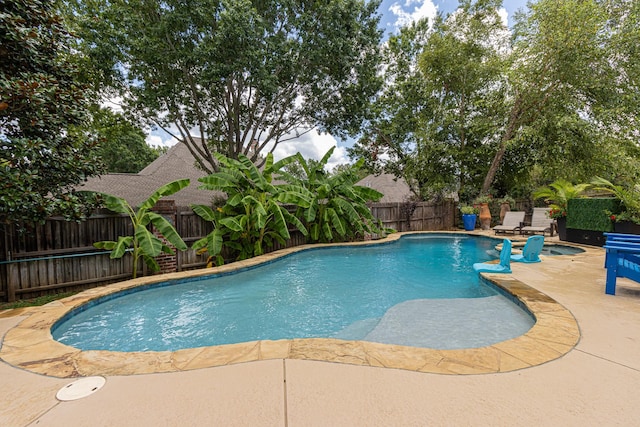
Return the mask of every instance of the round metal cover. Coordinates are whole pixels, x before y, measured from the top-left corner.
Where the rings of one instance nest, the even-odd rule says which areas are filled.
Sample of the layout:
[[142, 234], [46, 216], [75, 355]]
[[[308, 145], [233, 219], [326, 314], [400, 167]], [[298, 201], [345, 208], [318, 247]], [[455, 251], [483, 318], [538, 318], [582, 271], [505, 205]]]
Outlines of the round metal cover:
[[89, 396], [101, 388], [106, 382], [106, 378], [98, 376], [94, 376], [92, 377], [85, 377], [68, 384], [57, 392], [56, 398], [61, 401], [70, 401], [80, 399]]

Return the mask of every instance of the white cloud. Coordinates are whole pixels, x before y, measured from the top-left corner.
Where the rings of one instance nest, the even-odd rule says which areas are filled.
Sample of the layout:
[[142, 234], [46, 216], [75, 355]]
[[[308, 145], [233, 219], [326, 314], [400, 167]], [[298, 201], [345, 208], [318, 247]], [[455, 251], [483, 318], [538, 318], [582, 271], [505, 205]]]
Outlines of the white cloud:
[[122, 105], [123, 101], [123, 97], [117, 96], [112, 98], [105, 100], [101, 103], [101, 107], [104, 108], [112, 110], [114, 112], [118, 113], [122, 113], [123, 111]]
[[433, 20], [436, 16], [439, 8], [430, 0], [423, 1], [419, 0], [406, 0], [403, 5], [397, 2], [392, 4], [388, 10], [397, 17], [395, 24], [395, 28], [398, 29], [423, 18], [428, 18], [431, 23]]
[[498, 14], [500, 17], [503, 23], [507, 28], [508, 26], [508, 11], [503, 7], [498, 9]]
[[274, 151], [274, 158], [276, 161], [299, 152], [306, 159], [311, 159], [320, 160], [332, 146], [337, 146], [327, 164], [329, 170], [340, 164], [351, 163], [347, 155], [346, 148], [338, 146], [335, 138], [328, 134], [320, 134], [315, 130], [314, 130], [295, 139], [280, 143]]
[[154, 146], [164, 146], [169, 147], [175, 145], [178, 141], [174, 138], [168, 135], [169, 134], [164, 134], [164, 137], [158, 134], [151, 133], [147, 134], [146, 141], [147, 145]]

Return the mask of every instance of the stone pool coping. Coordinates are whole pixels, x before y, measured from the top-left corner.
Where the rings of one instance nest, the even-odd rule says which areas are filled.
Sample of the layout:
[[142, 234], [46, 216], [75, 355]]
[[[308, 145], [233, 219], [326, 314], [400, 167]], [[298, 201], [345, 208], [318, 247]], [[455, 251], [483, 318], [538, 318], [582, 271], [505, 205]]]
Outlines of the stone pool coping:
[[[98, 375], [128, 375], [182, 371], [269, 359], [291, 359], [312, 360], [443, 374], [478, 374], [506, 372], [532, 367], [560, 358], [574, 348], [581, 336], [576, 320], [568, 310], [548, 296], [506, 274], [482, 274], [486, 279], [515, 297], [532, 313], [536, 321], [528, 332], [516, 338], [479, 348], [452, 350], [440, 350], [369, 342], [319, 338], [281, 340], [273, 341], [267, 340], [173, 351], [147, 352], [84, 351], [60, 343], [52, 339], [51, 327], [68, 312], [88, 302], [112, 293], [144, 285], [172, 280], [236, 271], [308, 249], [332, 245], [307, 245], [281, 250], [262, 256], [210, 269], [206, 269], [138, 278], [84, 291], [76, 295], [23, 311], [29, 317], [7, 332], [2, 342], [0, 358], [13, 366], [44, 375], [63, 378]], [[393, 234], [381, 240], [350, 243], [341, 245], [367, 245], [392, 242], [408, 234], [429, 234], [429, 232], [406, 232]]]

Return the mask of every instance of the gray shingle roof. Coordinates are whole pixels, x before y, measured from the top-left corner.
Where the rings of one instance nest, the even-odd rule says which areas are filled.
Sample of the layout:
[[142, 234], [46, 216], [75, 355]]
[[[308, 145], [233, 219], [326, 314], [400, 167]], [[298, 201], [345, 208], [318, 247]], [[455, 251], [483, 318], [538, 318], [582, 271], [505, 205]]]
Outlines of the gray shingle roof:
[[356, 185], [372, 188], [384, 194], [383, 198], [378, 202], [383, 203], [398, 203], [403, 202], [410, 198], [412, 194], [408, 185], [404, 179], [398, 178], [391, 174], [385, 174], [375, 175], [371, 174], [357, 182]]
[[79, 189], [102, 192], [124, 198], [131, 206], [137, 206], [149, 197], [160, 186], [179, 179], [188, 178], [192, 181], [189, 186], [165, 199], [175, 200], [177, 206], [188, 206], [192, 204], [210, 204], [214, 195], [212, 191], [198, 189], [199, 185], [198, 179], [207, 175], [204, 171], [197, 168], [194, 159], [185, 144], [179, 143], [170, 148], [167, 152], [136, 174], [106, 174], [99, 177], [92, 177]]

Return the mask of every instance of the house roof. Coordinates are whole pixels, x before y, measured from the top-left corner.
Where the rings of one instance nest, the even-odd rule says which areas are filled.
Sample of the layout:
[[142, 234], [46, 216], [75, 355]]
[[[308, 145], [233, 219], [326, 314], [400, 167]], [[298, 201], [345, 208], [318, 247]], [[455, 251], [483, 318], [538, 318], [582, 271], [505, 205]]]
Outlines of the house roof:
[[382, 193], [385, 196], [378, 202], [383, 203], [398, 203], [407, 201], [412, 195], [409, 187], [405, 180], [401, 178], [398, 178], [391, 174], [385, 174], [375, 175], [371, 174], [356, 183], [356, 185], [372, 188]]
[[214, 195], [212, 191], [198, 189], [199, 185], [198, 179], [207, 175], [207, 173], [197, 168], [194, 158], [184, 143], [177, 143], [137, 174], [123, 174], [119, 173], [105, 174], [98, 177], [92, 177], [79, 189], [105, 193], [124, 198], [132, 206], [138, 206], [162, 185], [180, 179], [189, 178], [191, 182], [189, 186], [166, 198], [175, 201], [177, 206], [188, 206], [192, 204], [210, 204]]

